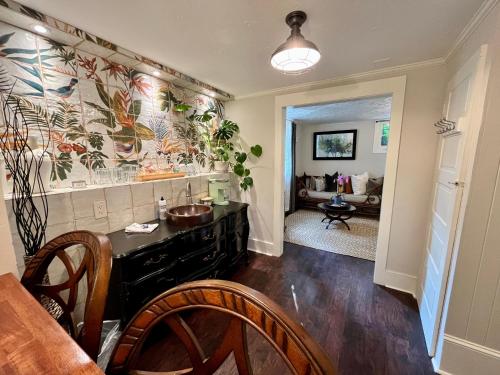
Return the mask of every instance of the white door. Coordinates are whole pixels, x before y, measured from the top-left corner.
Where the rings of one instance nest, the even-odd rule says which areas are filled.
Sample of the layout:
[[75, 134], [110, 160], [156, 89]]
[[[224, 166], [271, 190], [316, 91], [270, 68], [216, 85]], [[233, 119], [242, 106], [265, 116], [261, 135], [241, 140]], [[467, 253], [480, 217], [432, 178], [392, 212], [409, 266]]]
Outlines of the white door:
[[485, 95], [478, 91], [478, 79], [481, 75], [482, 59], [475, 57], [462, 67], [459, 71], [450, 81], [447, 88], [447, 101], [444, 107], [444, 118], [456, 123], [456, 130], [446, 135], [440, 135], [439, 146], [433, 185], [433, 196], [431, 214], [426, 245], [426, 257], [422, 274], [422, 292], [420, 300], [420, 312], [427, 348], [432, 357], [435, 353], [436, 343], [442, 313], [450, 262], [456, 231], [464, 186], [464, 178], [468, 164], [465, 159], [465, 155], [469, 155], [471, 142], [470, 137], [478, 135], [470, 127], [473, 117], [471, 104], [474, 100], [474, 95]]

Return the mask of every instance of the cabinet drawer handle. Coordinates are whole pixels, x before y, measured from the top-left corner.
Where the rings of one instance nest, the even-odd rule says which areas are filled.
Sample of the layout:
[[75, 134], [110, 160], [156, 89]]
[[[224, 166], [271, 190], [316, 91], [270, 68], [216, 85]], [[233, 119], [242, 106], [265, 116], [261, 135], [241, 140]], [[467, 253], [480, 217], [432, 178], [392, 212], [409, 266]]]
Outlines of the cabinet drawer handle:
[[217, 253], [218, 252], [214, 252], [214, 253], [208, 255], [203, 258], [202, 261], [204, 262], [212, 260], [216, 257]]
[[165, 282], [172, 283], [174, 280], [171, 278], [165, 277], [161, 277], [157, 279], [156, 282], [158, 284]]
[[215, 239], [215, 234], [210, 234], [212, 235], [206, 235], [202, 237], [202, 241], [207, 241]]
[[144, 266], [147, 266], [157, 264], [159, 263], [167, 257], [167, 254], [161, 254], [155, 258], [151, 258], [144, 262]]

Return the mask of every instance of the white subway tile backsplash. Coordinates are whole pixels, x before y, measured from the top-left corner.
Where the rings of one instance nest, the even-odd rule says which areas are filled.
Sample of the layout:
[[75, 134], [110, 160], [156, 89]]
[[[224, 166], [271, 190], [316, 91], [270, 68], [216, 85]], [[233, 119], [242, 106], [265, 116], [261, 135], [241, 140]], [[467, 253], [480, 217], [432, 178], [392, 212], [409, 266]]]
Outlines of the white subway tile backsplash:
[[127, 186], [118, 186], [107, 188], [105, 190], [105, 195], [107, 204], [107, 208], [108, 214], [112, 212], [118, 212], [127, 209], [132, 208], [132, 196], [130, 186], [126, 185]]
[[195, 176], [197, 177], [191, 177], [190, 176], [189, 181], [191, 185], [191, 193], [193, 196], [196, 195], [200, 194], [201, 190], [201, 180], [199, 176]]
[[88, 218], [83, 218], [75, 220], [75, 226], [77, 230], [86, 230], [94, 232], [109, 233], [109, 226], [107, 218], [96, 219], [93, 217]]
[[157, 217], [155, 210], [155, 205], [153, 204], [148, 204], [150, 205], [146, 205], [135, 207], [133, 208], [134, 218], [134, 222], [139, 223], [143, 223], [156, 219]]
[[133, 207], [143, 206], [154, 203], [153, 184], [151, 183], [146, 183], [140, 184], [131, 185], [132, 197], [133, 203]]
[[15, 229], [12, 233], [12, 244], [14, 248], [18, 265], [19, 266], [20, 264], [24, 264], [23, 256], [25, 255], [24, 245], [23, 245], [19, 236], [16, 230]]
[[94, 201], [101, 200], [105, 200], [104, 189], [93, 189], [91, 190], [87, 190], [72, 192], [71, 195], [73, 206], [75, 219], [89, 217], [94, 217]]
[[112, 232], [123, 229], [134, 222], [133, 210], [130, 208], [118, 212], [114, 212], [108, 213], [109, 231]]
[[208, 194], [209, 189], [208, 188], [208, 182], [209, 176], [201, 176], [200, 179], [200, 193], [204, 195], [202, 196], [207, 196]]
[[[70, 194], [59, 194], [55, 195], [51, 195], [47, 196], [48, 212], [48, 218], [47, 223], [48, 225], [63, 224], [74, 220], [74, 214], [73, 207]], [[35, 200], [37, 207], [41, 208], [41, 198], [35, 198]]]
[[62, 234], [75, 230], [75, 223], [72, 219], [72, 221], [65, 223], [58, 224], [52, 225], [47, 226], [46, 231], [46, 238], [47, 242]]
[[187, 180], [185, 179], [174, 179], [176, 180], [172, 180], [172, 196], [173, 204], [176, 205], [181, 205], [186, 203], [186, 188]]
[[156, 204], [161, 198], [163, 196], [165, 200], [168, 200], [172, 198], [172, 186], [171, 181], [157, 181], [153, 183], [154, 195], [154, 200]]
[[11, 201], [6, 201], [5, 204], [6, 202], [7, 218], [8, 216], [9, 225], [13, 234], [16, 233], [17, 233], [16, 224], [16, 218], [14, 212], [12, 208]]

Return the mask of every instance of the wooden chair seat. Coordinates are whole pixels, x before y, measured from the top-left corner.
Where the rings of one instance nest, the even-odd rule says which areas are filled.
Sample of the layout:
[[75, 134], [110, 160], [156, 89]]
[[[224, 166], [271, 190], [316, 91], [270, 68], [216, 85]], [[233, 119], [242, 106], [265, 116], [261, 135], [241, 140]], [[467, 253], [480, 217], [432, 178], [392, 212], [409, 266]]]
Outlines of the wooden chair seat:
[[[281, 357], [293, 374], [336, 374], [332, 363], [318, 344], [274, 302], [261, 293], [242, 285], [233, 282], [218, 280], [204, 280], [183, 284], [160, 295], [151, 301], [139, 311], [124, 330], [112, 354], [107, 370], [108, 374], [197, 374], [203, 375], [212, 374], [225, 362], [229, 355], [233, 353], [239, 374], [244, 375], [252, 374], [247, 345], [246, 325], [251, 326], [268, 341]], [[188, 354], [192, 367], [172, 372], [158, 372], [142, 371], [138, 367], [143, 345], [155, 326], [163, 323], [167, 324], [170, 329], [182, 343]], [[211, 309], [230, 315], [230, 323], [219, 346], [210, 357], [205, 355], [197, 338], [180, 313], [195, 309]]]

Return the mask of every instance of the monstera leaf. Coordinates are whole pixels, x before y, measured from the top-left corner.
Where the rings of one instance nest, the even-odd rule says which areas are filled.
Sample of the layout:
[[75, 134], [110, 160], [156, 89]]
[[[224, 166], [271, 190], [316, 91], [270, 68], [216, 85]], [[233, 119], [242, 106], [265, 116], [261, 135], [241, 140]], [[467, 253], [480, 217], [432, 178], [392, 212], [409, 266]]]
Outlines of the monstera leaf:
[[220, 125], [218, 129], [214, 132], [214, 138], [218, 140], [224, 140], [226, 141], [230, 139], [234, 136], [234, 134], [239, 132], [239, 128], [237, 124], [235, 122], [228, 120], [223, 120]]

